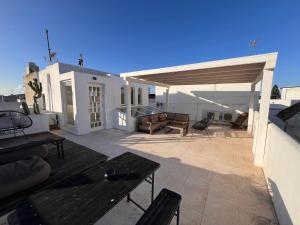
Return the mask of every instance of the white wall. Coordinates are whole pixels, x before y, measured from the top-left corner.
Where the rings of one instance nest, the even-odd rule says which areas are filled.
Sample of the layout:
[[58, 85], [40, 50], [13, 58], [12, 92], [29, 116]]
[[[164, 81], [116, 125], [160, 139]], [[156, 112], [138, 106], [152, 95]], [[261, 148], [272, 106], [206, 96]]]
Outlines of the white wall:
[[[79, 72], [76, 66], [76, 72], [70, 70], [74, 67], [69, 65], [57, 63], [47, 67], [45, 70], [40, 71], [39, 78], [43, 85], [43, 94], [45, 94], [46, 104], [46, 109], [57, 113], [59, 117], [61, 128], [78, 135], [86, 134], [97, 129], [93, 129], [90, 127], [89, 103], [88, 88], [90, 84], [102, 85], [104, 92], [104, 113], [101, 115], [105, 125], [99, 129], [115, 127], [114, 119], [115, 121], [114, 113], [115, 109], [121, 107], [121, 88], [125, 83], [124, 79], [114, 75], [108, 76], [104, 73], [100, 71], [97, 71], [93, 74]], [[72, 85], [73, 98], [74, 126], [68, 125], [64, 122], [65, 118], [63, 114], [64, 110], [63, 97], [61, 82], [67, 80], [71, 81]], [[132, 86], [135, 87], [135, 94], [136, 104], [137, 106], [138, 92], [138, 88], [141, 87], [143, 91], [142, 104], [144, 105], [148, 105], [148, 85], [132, 83]], [[59, 71], [66, 72], [64, 73], [59, 73]], [[50, 82], [48, 81], [50, 76]], [[51, 82], [51, 88], [49, 87]]]
[[300, 100], [300, 87], [283, 87], [281, 90], [281, 98], [284, 99], [296, 99]]
[[50, 115], [41, 113], [42, 114], [31, 114], [28, 116], [32, 119], [33, 123], [31, 127], [25, 129], [24, 131], [26, 134], [30, 134], [44, 132], [48, 132], [49, 130], [49, 116]]
[[300, 187], [300, 144], [271, 122], [268, 126], [264, 163], [263, 169], [268, 183], [278, 219], [281, 225], [296, 225], [300, 224], [300, 197], [299, 193]]
[[[237, 114], [246, 111], [248, 111], [251, 86], [250, 84], [210, 84], [208, 85], [193, 85], [171, 86], [169, 92], [169, 97], [170, 111], [182, 113], [186, 113], [190, 114], [190, 120], [201, 120], [205, 112], [210, 111], [216, 111], [236, 113]], [[156, 87], [156, 102], [161, 102], [165, 103], [166, 88], [160, 87]], [[256, 103], [258, 99], [258, 94], [257, 92]]]
[[[46, 114], [30, 114], [29, 116], [32, 120], [33, 123], [31, 127], [23, 129], [26, 135], [31, 134], [44, 132], [48, 132], [49, 130], [49, 116]], [[12, 133], [5, 135], [1, 135], [0, 138], [1, 139], [12, 137], [14, 136], [13, 133]], [[21, 133], [17, 133], [17, 135], [24, 135]]]
[[[78, 124], [75, 123], [73, 127], [65, 124], [65, 115], [63, 115], [63, 100], [61, 82], [69, 80], [72, 84], [72, 90], [74, 94], [75, 92], [74, 72], [73, 71], [61, 74], [59, 74], [59, 62], [49, 66], [45, 69], [39, 72], [39, 80], [42, 84], [43, 88], [43, 94], [45, 95], [46, 105], [46, 110], [57, 113], [59, 117], [59, 121], [61, 128], [68, 131], [77, 134]], [[73, 103], [75, 105], [74, 110], [74, 116], [76, 109], [76, 100], [73, 94]]]
[[0, 110], [7, 110], [20, 111], [21, 109], [21, 103], [17, 102], [0, 102]]

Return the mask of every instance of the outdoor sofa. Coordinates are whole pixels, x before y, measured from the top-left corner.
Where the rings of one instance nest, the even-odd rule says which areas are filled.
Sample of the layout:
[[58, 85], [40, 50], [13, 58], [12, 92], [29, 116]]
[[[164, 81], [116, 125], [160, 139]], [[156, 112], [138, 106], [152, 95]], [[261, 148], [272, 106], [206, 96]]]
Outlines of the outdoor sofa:
[[149, 132], [151, 136], [154, 132], [163, 128], [168, 127], [172, 129], [179, 129], [181, 132], [182, 136], [186, 135], [188, 131], [189, 123], [189, 114], [176, 113], [168, 112], [160, 112], [162, 113], [158, 113], [149, 115], [139, 116], [138, 121], [137, 127], [139, 131], [148, 132]]

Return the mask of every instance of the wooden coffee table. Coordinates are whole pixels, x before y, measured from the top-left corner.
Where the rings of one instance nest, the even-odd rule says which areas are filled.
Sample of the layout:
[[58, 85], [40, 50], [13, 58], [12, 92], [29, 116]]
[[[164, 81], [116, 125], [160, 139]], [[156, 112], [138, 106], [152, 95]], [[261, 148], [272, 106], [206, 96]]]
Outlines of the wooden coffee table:
[[180, 130], [180, 134], [181, 136], [185, 136], [187, 133], [187, 129], [185, 125], [177, 124], [167, 124], [165, 128], [167, 129], [165, 133], [168, 133], [175, 129]]

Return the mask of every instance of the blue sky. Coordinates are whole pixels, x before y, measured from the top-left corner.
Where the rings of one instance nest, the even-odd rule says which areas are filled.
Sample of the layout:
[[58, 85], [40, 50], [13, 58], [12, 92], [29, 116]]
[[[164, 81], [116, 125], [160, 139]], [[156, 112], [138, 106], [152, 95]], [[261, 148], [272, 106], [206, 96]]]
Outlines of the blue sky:
[[117, 73], [137, 70], [176, 65], [248, 55], [249, 51], [249, 40], [260, 38], [255, 54], [279, 51], [278, 63], [276, 68], [274, 83], [284, 86], [289, 85], [300, 85], [300, 1], [265, 0], [261, 1], [214, 0], [200, 1], [168, 1], [158, 0], [116, 1], [112, 0], [108, 1], [44, 1], [28, 0], [24, 1], [0, 0], [0, 93], [18, 92], [21, 88], [25, 65], [29, 61], [37, 62], [41, 69], [45, 67], [44, 57], [47, 53], [47, 47], [45, 37], [45, 28], [49, 29], [51, 44], [53, 51], [57, 52], [59, 61], [76, 65], [80, 52], [84, 57], [86, 67]]

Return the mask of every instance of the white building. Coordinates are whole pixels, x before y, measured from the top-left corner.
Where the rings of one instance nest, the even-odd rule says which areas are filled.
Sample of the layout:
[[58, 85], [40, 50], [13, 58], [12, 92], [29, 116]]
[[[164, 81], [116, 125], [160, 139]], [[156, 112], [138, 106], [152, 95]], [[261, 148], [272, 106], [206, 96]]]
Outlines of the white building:
[[[125, 97], [126, 91], [125, 84], [125, 80], [117, 75], [76, 66], [60, 63], [56, 63], [46, 67], [44, 70], [39, 71], [38, 77], [43, 86], [43, 95], [42, 99], [45, 110], [55, 112], [59, 117], [59, 121], [61, 129], [65, 130], [77, 135], [82, 135], [94, 131], [106, 128], [111, 128], [118, 127], [116, 115], [116, 110], [125, 104]], [[132, 83], [130, 87], [131, 104], [134, 106], [141, 105], [148, 106], [148, 85], [142, 84]]]
[[300, 86], [292, 86], [290, 87], [282, 87], [281, 90], [281, 99], [290, 100], [300, 100]]
[[[207, 113], [211, 112], [215, 115], [214, 119], [222, 121], [226, 119], [229, 120], [234, 120], [241, 112], [248, 112], [249, 108], [249, 101], [251, 90], [251, 84], [243, 83], [237, 83], [233, 84], [215, 84], [175, 86], [171, 86], [169, 89], [169, 107], [171, 112], [185, 113], [190, 114], [190, 119], [197, 122], [203, 118], [207, 117]], [[166, 89], [162, 87], [156, 87], [156, 101], [163, 104], [164, 107], [166, 104]], [[256, 91], [255, 101], [257, 106], [259, 93], [258, 90], [261, 85], [256, 85]]]

